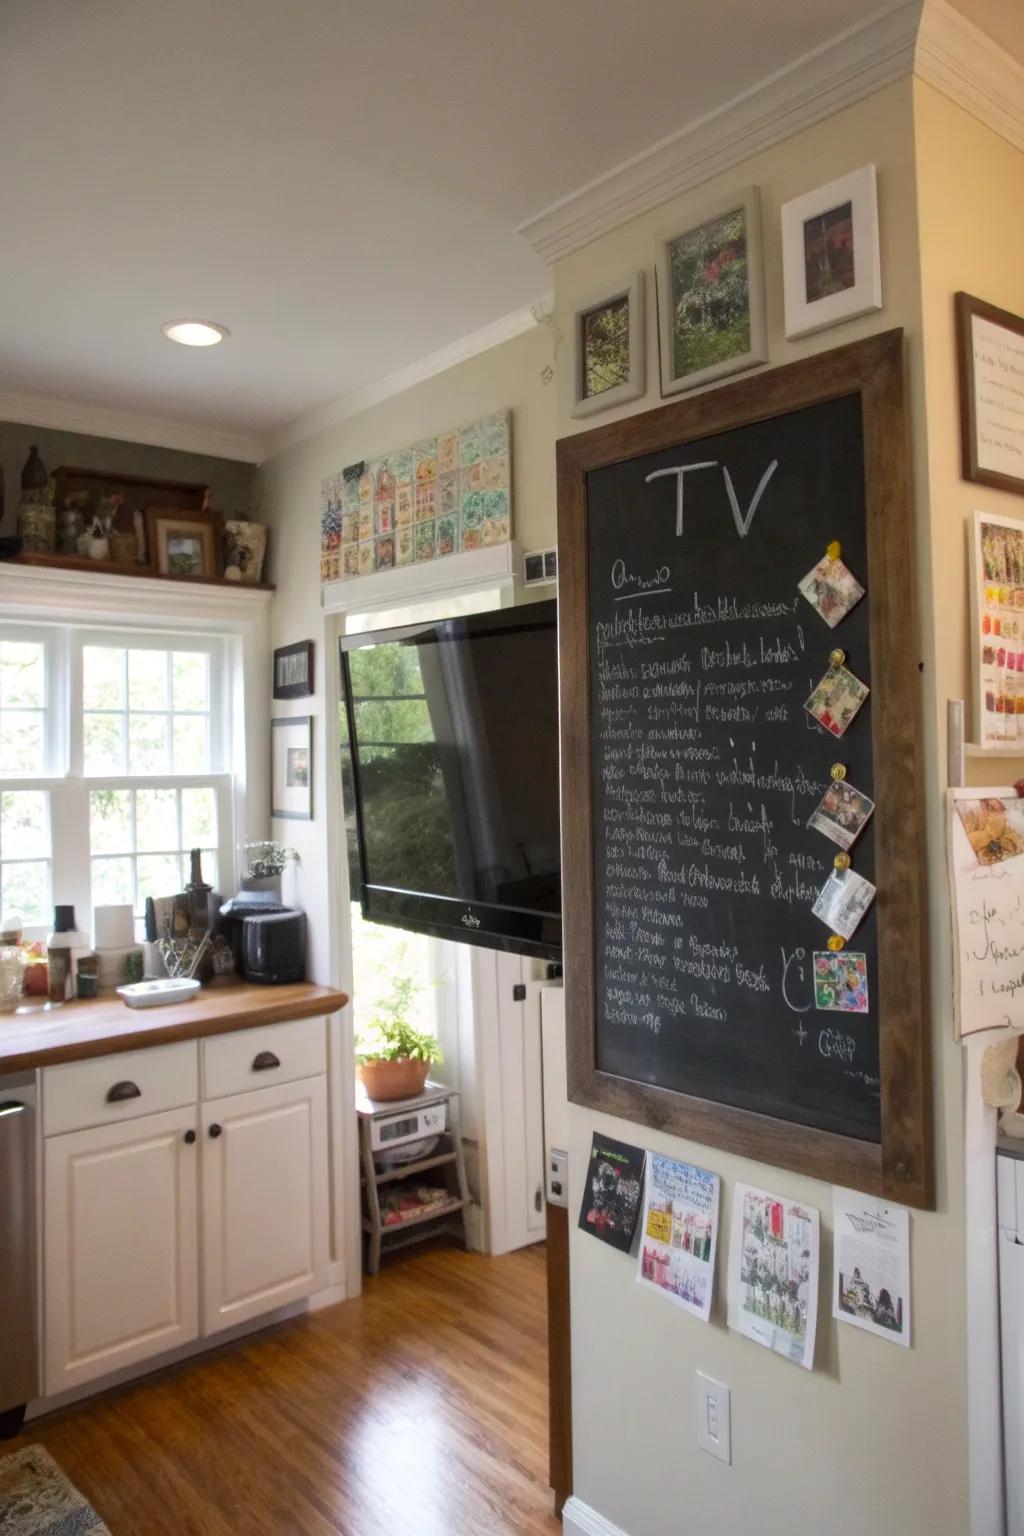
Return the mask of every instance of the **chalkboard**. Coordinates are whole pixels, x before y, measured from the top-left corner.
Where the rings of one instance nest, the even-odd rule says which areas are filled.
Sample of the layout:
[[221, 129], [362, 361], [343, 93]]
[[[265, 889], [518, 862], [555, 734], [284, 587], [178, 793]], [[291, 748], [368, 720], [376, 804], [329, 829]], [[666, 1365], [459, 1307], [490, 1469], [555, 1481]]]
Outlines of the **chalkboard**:
[[[899, 332], [559, 443], [567, 992], [572, 1097], [808, 1171], [823, 1172], [822, 1159], [845, 1181], [927, 1204], [931, 1188], [921, 886], [923, 874], [912, 521], [904, 458]], [[810, 911], [840, 848], [808, 823], [837, 766], [877, 808], [850, 851], [853, 869], [878, 887], [877, 898], [843, 953], [867, 978], [867, 1011], [825, 1008], [813, 971], [828, 969], [830, 928]], [[797, 588], [834, 539], [867, 595], [832, 629]], [[870, 694], [839, 739], [803, 708], [838, 646]]]

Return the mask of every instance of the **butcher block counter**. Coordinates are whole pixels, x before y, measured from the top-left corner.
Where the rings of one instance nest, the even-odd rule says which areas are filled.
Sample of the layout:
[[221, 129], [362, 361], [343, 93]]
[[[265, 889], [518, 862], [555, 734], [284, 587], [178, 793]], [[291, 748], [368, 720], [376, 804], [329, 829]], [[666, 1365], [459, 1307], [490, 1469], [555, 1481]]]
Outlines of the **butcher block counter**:
[[210, 985], [189, 1001], [147, 1009], [131, 1009], [113, 992], [94, 1001], [73, 1001], [52, 1009], [0, 1015], [0, 1075], [186, 1040], [195, 1040], [265, 1025], [326, 1015], [341, 1009], [349, 1000], [344, 992], [308, 983], [265, 985], [227, 983]]

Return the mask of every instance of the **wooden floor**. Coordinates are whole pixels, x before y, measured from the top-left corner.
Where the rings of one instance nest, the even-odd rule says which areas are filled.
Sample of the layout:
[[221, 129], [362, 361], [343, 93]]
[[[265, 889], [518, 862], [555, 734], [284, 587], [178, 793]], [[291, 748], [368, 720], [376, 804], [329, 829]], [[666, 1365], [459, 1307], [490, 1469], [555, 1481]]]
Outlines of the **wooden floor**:
[[545, 1262], [543, 1249], [532, 1248], [498, 1259], [441, 1248], [393, 1256], [359, 1299], [279, 1327], [56, 1416], [0, 1451], [34, 1441], [45, 1445], [118, 1536], [279, 1536], [288, 1533], [341, 1536], [552, 1536], [560, 1531], [547, 1484]]

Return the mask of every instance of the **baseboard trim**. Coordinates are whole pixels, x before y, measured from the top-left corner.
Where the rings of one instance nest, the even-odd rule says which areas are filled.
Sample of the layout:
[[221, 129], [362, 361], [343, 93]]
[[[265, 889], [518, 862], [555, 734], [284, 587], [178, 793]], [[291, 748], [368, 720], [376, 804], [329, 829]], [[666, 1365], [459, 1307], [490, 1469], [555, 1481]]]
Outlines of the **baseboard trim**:
[[574, 1495], [565, 1504], [562, 1514], [564, 1536], [627, 1536], [629, 1535]]

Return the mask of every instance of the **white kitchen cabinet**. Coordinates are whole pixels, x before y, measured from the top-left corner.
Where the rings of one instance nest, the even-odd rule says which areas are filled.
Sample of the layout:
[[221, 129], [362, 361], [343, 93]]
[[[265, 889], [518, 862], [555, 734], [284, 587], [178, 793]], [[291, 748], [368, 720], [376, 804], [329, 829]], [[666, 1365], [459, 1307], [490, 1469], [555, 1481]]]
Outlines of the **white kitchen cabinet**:
[[48, 1138], [45, 1145], [45, 1385], [47, 1395], [58, 1393], [195, 1340], [198, 1335], [198, 1278], [197, 1207], [199, 1147], [196, 1135], [197, 1110], [195, 1104], [115, 1125], [105, 1125]]
[[202, 1106], [202, 1327], [208, 1335], [314, 1293], [328, 1284], [329, 1240], [327, 1105], [325, 1077], [319, 1076], [210, 1101]]

